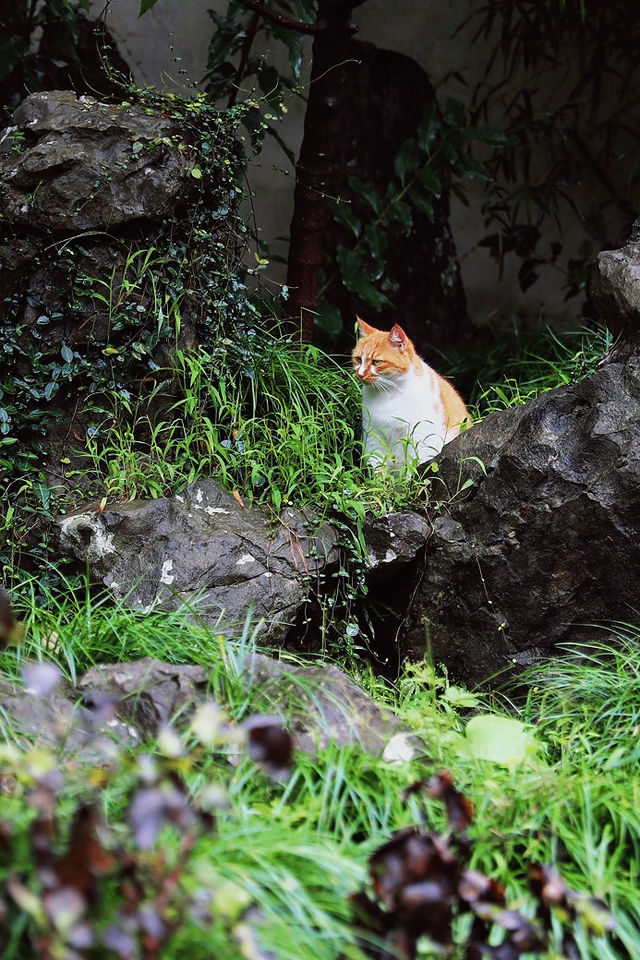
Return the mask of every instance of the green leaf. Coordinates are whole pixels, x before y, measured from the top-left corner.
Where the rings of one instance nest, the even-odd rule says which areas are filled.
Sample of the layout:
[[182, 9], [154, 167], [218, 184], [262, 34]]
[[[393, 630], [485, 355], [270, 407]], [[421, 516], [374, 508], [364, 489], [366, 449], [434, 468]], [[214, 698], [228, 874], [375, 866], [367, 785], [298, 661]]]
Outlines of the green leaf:
[[454, 98], [448, 98], [445, 105], [445, 114], [444, 118], [447, 125], [454, 127], [464, 127], [466, 123], [465, 108], [461, 101]]
[[448, 686], [445, 691], [444, 697], [452, 706], [469, 708], [478, 706], [480, 702], [474, 695], [463, 689], [455, 686]]
[[338, 246], [337, 251], [337, 259], [340, 266], [344, 285], [352, 292], [356, 292], [356, 286], [358, 285], [360, 275], [363, 269], [363, 263], [361, 255], [358, 251], [349, 249], [343, 246]]
[[157, 4], [158, 0], [140, 0], [140, 4], [139, 8], [138, 17], [139, 18], [145, 14], [149, 10]]
[[489, 182], [493, 179], [491, 174], [484, 164], [467, 154], [459, 159], [459, 173], [469, 179]]
[[425, 194], [420, 186], [415, 183], [409, 192], [409, 197], [416, 208], [420, 211], [426, 214], [430, 221], [433, 222], [434, 218], [433, 206], [430, 197]]
[[474, 716], [466, 726], [464, 741], [459, 747], [458, 752], [475, 759], [486, 760], [506, 766], [517, 764], [530, 757], [535, 756], [538, 750], [538, 744], [530, 727], [515, 719], [491, 714]]
[[355, 214], [352, 205], [348, 202], [339, 202], [334, 204], [333, 209], [334, 220], [340, 224], [349, 228], [356, 239], [360, 236], [362, 224]]
[[405, 141], [394, 160], [394, 169], [402, 184], [404, 186], [409, 178], [416, 170], [420, 164], [421, 160], [417, 144], [415, 140], [412, 139]]
[[306, 23], [313, 23], [316, 18], [315, 0], [295, 0], [296, 14], [299, 20]]
[[514, 144], [514, 138], [501, 131], [496, 128], [488, 126], [482, 126], [469, 129], [473, 138], [490, 146], [500, 147], [509, 146]]
[[[288, 59], [293, 80], [297, 82], [301, 77], [304, 58], [304, 38], [302, 34], [294, 30], [274, 26], [272, 29], [273, 36], [277, 39], [281, 41], [287, 46], [289, 54]], [[280, 77], [281, 81], [286, 82], [285, 78]]]
[[359, 196], [368, 203], [368, 204], [375, 213], [379, 212], [382, 206], [382, 198], [376, 188], [369, 184], [364, 183], [354, 176], [350, 176], [348, 181], [349, 185], [354, 191]]
[[442, 129], [442, 123], [437, 106], [435, 103], [427, 117], [422, 121], [417, 130], [417, 144], [420, 150], [428, 154], [430, 154], [437, 141]]
[[375, 262], [379, 264], [382, 263], [383, 255], [388, 247], [389, 237], [387, 230], [383, 227], [381, 223], [376, 224], [368, 224], [364, 233], [364, 239], [370, 255]]
[[407, 236], [411, 233], [413, 223], [411, 207], [408, 203], [396, 200], [392, 205], [390, 212], [397, 225], [399, 225], [403, 233]]
[[441, 198], [442, 190], [442, 185], [440, 179], [430, 166], [427, 165], [422, 167], [418, 170], [418, 177], [423, 186], [437, 199]]
[[391, 301], [382, 293], [375, 288], [365, 268], [361, 254], [356, 250], [350, 250], [340, 245], [337, 250], [337, 259], [341, 269], [343, 282], [346, 288], [356, 294], [366, 303], [379, 310], [383, 306], [392, 306]]
[[61, 354], [66, 363], [70, 363], [73, 359], [73, 353], [71, 349], [70, 349], [68, 345], [64, 344], [61, 349]]
[[58, 391], [59, 385], [53, 381], [49, 381], [46, 385], [44, 389], [44, 396], [46, 400], [50, 400]]

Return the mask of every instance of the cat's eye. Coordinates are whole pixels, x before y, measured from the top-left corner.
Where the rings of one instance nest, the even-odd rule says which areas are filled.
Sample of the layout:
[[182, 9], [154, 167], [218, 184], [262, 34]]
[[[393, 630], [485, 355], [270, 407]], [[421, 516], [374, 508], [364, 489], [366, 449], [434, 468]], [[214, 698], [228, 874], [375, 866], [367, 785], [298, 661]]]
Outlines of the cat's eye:
[[372, 358], [371, 363], [373, 366], [378, 366], [382, 361], [379, 359], [373, 359]]
[[360, 365], [362, 360], [362, 357], [360, 356], [355, 356], [353, 357], [353, 361], [356, 365]]

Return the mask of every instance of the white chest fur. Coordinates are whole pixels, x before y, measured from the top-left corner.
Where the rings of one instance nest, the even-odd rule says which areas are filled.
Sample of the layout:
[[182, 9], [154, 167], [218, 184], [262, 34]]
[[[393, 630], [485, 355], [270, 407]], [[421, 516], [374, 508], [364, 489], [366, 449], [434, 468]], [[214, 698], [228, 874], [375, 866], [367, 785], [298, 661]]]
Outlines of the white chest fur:
[[445, 415], [438, 377], [424, 361], [420, 361], [420, 368], [412, 367], [407, 373], [392, 375], [381, 374], [374, 384], [363, 383], [363, 437], [366, 458], [376, 467], [386, 461], [393, 470], [407, 462], [425, 462], [439, 453], [447, 438]]

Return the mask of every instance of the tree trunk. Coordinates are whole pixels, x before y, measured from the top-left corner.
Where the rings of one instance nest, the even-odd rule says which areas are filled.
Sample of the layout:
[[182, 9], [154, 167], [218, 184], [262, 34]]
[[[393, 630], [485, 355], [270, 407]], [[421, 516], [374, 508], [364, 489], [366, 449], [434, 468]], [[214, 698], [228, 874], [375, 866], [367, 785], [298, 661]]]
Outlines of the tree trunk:
[[348, 67], [348, 43], [356, 28], [351, 19], [351, 11], [366, 0], [319, 0], [312, 52], [311, 80], [302, 143], [296, 169], [296, 182], [294, 196], [294, 211], [291, 223], [287, 281], [289, 289], [288, 314], [292, 327], [304, 343], [313, 341], [314, 313], [317, 300], [318, 277], [322, 255], [324, 235], [330, 219], [327, 199], [335, 194], [335, 164], [339, 147], [341, 107]]

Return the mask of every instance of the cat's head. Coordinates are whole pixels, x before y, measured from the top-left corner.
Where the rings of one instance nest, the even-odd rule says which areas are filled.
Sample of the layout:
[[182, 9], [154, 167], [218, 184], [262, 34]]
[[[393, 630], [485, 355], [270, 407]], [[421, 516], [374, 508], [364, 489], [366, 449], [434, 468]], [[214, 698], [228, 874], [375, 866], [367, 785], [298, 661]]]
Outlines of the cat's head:
[[399, 325], [395, 324], [390, 331], [382, 331], [373, 327], [358, 317], [358, 323], [361, 335], [352, 353], [352, 361], [355, 374], [364, 383], [370, 384], [406, 373], [418, 359], [413, 344]]

